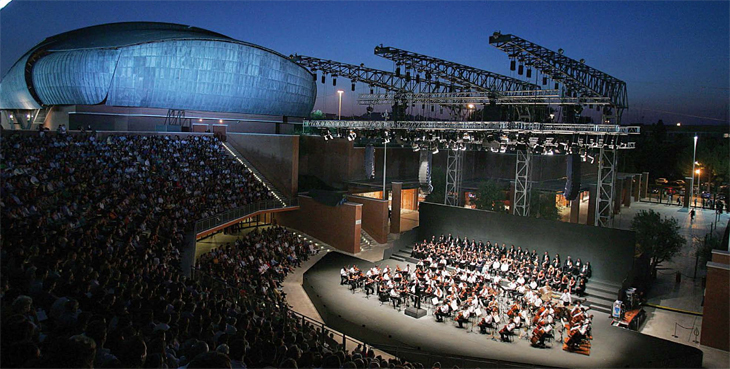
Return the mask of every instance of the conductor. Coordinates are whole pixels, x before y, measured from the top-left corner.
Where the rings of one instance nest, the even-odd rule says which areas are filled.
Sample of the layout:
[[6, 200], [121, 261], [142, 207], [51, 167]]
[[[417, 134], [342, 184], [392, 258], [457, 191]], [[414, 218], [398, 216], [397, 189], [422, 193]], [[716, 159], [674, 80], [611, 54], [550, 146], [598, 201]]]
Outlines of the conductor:
[[414, 287], [414, 295], [415, 297], [414, 306], [417, 310], [421, 308], [421, 289], [420, 282], [419, 284], [417, 280]]

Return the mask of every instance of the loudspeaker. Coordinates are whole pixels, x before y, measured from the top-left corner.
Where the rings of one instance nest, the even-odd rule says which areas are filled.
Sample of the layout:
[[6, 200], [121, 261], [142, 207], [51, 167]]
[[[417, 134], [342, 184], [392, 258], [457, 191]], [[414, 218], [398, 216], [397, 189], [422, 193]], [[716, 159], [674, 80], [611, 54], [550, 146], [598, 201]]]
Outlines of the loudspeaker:
[[581, 179], [581, 159], [579, 154], [570, 154], [567, 159], [567, 167], [566, 174], [567, 178], [564, 193], [566, 200], [572, 201], [576, 199], [580, 191]]
[[375, 168], [374, 151], [374, 147], [371, 145], [367, 145], [365, 153], [365, 174], [368, 179], [371, 179], [375, 178]]
[[432, 156], [432, 152], [426, 148], [425, 148], [420, 151], [419, 178], [419, 183], [421, 191], [426, 194], [430, 194], [434, 188], [431, 184], [431, 172]]

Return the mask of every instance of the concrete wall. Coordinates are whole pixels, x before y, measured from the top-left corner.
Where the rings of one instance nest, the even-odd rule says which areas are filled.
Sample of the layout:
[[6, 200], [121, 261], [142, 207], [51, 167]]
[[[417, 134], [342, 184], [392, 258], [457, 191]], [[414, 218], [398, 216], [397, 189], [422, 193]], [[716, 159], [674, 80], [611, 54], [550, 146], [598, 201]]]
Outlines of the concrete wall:
[[424, 202], [420, 205], [419, 239], [426, 239], [432, 236], [451, 233], [456, 236], [479, 240], [496, 242], [535, 249], [541, 254], [547, 250], [551, 257], [558, 253], [563, 261], [569, 254], [573, 259], [579, 258], [583, 261], [590, 261], [593, 269], [593, 277], [597, 279], [620, 284], [632, 268], [635, 244], [635, 232], [538, 219], [526, 218], [477, 210], [460, 208]]
[[227, 141], [240, 153], [278, 189], [286, 196], [290, 197], [296, 195], [298, 188], [299, 146], [299, 136], [281, 135], [247, 134], [232, 133], [227, 135]]
[[729, 330], [730, 324], [730, 255], [727, 251], [713, 250], [712, 261], [707, 263], [707, 272], [705, 292], [705, 300], [703, 312], [702, 330], [700, 340], [702, 345], [708, 346], [727, 351], [730, 351], [730, 334]]
[[331, 207], [317, 202], [307, 196], [299, 195], [299, 210], [275, 214], [275, 219], [278, 224], [299, 230], [316, 238], [340, 250], [350, 253], [358, 253], [360, 249], [362, 210], [363, 205], [349, 202], [339, 206]]
[[387, 239], [389, 231], [388, 224], [388, 201], [385, 200], [359, 196], [347, 195], [347, 201], [355, 203], [362, 204], [362, 229], [364, 230], [378, 242], [382, 244], [387, 243]]

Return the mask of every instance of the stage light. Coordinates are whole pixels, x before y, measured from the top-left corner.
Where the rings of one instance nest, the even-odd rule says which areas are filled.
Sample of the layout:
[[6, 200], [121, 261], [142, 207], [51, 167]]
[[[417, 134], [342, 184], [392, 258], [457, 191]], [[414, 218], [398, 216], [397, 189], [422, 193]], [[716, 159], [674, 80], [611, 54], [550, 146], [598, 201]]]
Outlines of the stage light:
[[333, 81], [332, 79], [333, 83], [333, 86], [336, 86], [337, 80], [335, 76], [333, 76]]
[[351, 87], [351, 91], [355, 91], [355, 83], [352, 83]]
[[524, 69], [524, 67], [521, 63], [518, 67], [518, 75], [523, 75]]
[[433, 105], [431, 105], [431, 112], [435, 112], [433, 111], [435, 110]]
[[397, 66], [395, 70], [395, 73], [396, 77], [400, 77], [400, 66]]
[[419, 84], [420, 84], [420, 74], [416, 74], [416, 83]]
[[516, 67], [516, 62], [515, 60], [511, 60], [510, 63], [510, 69], [511, 71], [515, 71]]
[[325, 82], [325, 78], [326, 78], [325, 74], [322, 74], [321, 79], [321, 83], [324, 84]]
[[373, 88], [370, 88], [370, 94], [372, 95], [374, 92]]
[[547, 76], [543, 76], [542, 83], [542, 85], [547, 85]]
[[531, 73], [532, 75], [531, 68], [527, 68], [526, 72], [526, 76], [527, 78], [531, 78]]
[[558, 90], [559, 88], [559, 83], [557, 82], [555, 82], [554, 87], [555, 90]]
[[312, 77], [313, 75], [313, 81], [315, 81], [316, 83], [317, 78], [317, 74], [315, 73], [313, 73]]

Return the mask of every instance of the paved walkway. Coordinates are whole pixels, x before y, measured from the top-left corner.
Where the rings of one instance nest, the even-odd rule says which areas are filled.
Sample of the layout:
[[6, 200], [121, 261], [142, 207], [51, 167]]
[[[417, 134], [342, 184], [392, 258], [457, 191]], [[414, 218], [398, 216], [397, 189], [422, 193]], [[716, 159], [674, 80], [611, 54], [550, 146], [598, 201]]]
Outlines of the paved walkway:
[[[632, 218], [642, 210], [654, 210], [663, 216], [676, 218], [681, 227], [680, 232], [687, 241], [685, 247], [670, 261], [660, 264], [657, 278], [648, 297], [648, 303], [701, 313], [704, 293], [702, 279], [706, 274], [706, 270], [698, 267], [695, 278], [695, 250], [704, 243], [704, 238], [712, 229], [717, 237], [721, 237], [730, 219], [730, 214], [724, 213], [718, 218], [716, 231], [714, 227], [715, 211], [697, 208], [695, 220], [691, 221], [688, 209], [673, 205], [642, 202], [632, 203], [630, 207], [621, 207], [621, 213], [614, 219], [614, 227], [629, 230]], [[647, 314], [647, 320], [640, 331], [642, 333], [700, 348], [704, 353], [703, 366], [707, 368], [730, 368], [730, 358], [728, 352], [700, 345], [696, 333], [701, 335], [702, 317], [649, 307], [645, 307]], [[681, 283], [676, 282], [676, 272], [681, 273]]]

